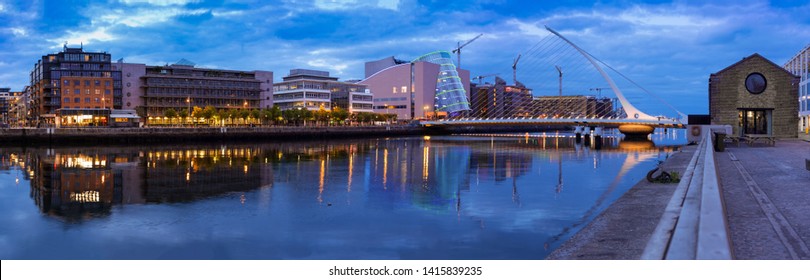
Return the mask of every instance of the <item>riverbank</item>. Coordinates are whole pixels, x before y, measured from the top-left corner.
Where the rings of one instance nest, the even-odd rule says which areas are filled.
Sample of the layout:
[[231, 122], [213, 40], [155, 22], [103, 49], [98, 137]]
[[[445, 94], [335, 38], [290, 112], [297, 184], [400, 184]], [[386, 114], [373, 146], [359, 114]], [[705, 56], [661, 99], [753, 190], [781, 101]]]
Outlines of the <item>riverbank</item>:
[[[547, 259], [569, 260], [576, 259], [594, 260], [599, 259], [640, 259], [642, 254], [678, 184], [674, 183], [650, 183], [646, 179], [642, 179], [585, 227], [549, 255]], [[670, 172], [674, 171], [684, 175], [687, 166], [698, 145], [684, 147], [669, 157], [663, 164], [663, 170]]]
[[[734, 145], [727, 145], [725, 151], [714, 153], [717, 173], [719, 180], [732, 259], [770, 260], [775, 259], [810, 259], [810, 223], [805, 214], [810, 208], [806, 203], [810, 198], [810, 193], [807, 188], [810, 181], [810, 173], [805, 164], [805, 159], [810, 159], [810, 145], [804, 137], [797, 139], [779, 139], [774, 147], [759, 143]], [[548, 256], [549, 259], [640, 259], [678, 184], [653, 184], [642, 180], [577, 234]], [[677, 153], [664, 163], [665, 169], [683, 173], [697, 146], [685, 146], [682, 153]]]
[[0, 145], [77, 145], [126, 144], [181, 143], [198, 143], [226, 141], [231, 142], [274, 141], [355, 138], [411, 136], [434, 135], [442, 135], [464, 133], [523, 132], [547, 131], [555, 128], [546, 126], [528, 127], [519, 126], [491, 127], [424, 127], [417, 125], [390, 125], [388, 126], [274, 126], [252, 127], [159, 127], [137, 128], [12, 128], [0, 129]]
[[61, 145], [132, 144], [144, 144], [159, 143], [228, 141], [232, 142], [313, 139], [329, 139], [359, 137], [376, 137], [421, 135], [426, 132], [420, 127], [410, 126], [313, 127], [273, 126], [269, 127], [161, 127], [139, 128], [49, 128], [27, 129], [3, 129], [0, 133], [0, 144], [13, 145], [40, 145], [44, 144]]

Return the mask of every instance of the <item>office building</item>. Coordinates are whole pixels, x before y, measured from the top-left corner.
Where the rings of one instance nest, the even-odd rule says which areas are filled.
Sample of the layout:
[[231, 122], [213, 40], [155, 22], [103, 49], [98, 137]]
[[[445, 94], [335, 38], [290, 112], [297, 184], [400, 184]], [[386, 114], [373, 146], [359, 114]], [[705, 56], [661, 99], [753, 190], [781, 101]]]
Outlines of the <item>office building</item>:
[[468, 117], [485, 118], [529, 117], [533, 116], [532, 103], [532, 91], [519, 82], [514, 85], [507, 85], [506, 81], [496, 76], [494, 85], [489, 83], [472, 86], [471, 95], [471, 109]]
[[799, 130], [803, 133], [810, 133], [810, 44], [808, 44], [784, 65], [785, 69], [793, 74], [793, 75], [800, 76], [799, 89], [799, 122], [798, 120]]
[[199, 68], [193, 63], [184, 59], [177, 63], [163, 66], [150, 66], [142, 64], [124, 63], [118, 63], [114, 65], [123, 72], [124, 109], [137, 110], [148, 119], [147, 123], [151, 123], [153, 119], [165, 117], [167, 110], [192, 112], [194, 106], [202, 108], [209, 106], [219, 109], [269, 109], [272, 105], [272, 89], [273, 73], [269, 71], [245, 71]]
[[296, 109], [300, 108], [310, 110], [331, 110], [335, 108], [342, 108], [350, 112], [372, 112], [372, 93], [365, 85], [352, 82], [340, 82], [337, 77], [331, 77], [329, 72], [305, 69], [291, 69], [288, 76], [283, 77], [283, 81], [274, 85], [274, 104], [283, 110]]
[[532, 104], [533, 115], [542, 118], [596, 118], [617, 117], [620, 110], [614, 107], [615, 102], [609, 98], [598, 98], [594, 96], [576, 95], [570, 96], [537, 96], [533, 97]]
[[[111, 63], [111, 55], [104, 52], [85, 52], [82, 47], [76, 48], [71, 48], [65, 45], [62, 52], [43, 56], [35, 65], [30, 74], [31, 101], [29, 109], [34, 122], [38, 125], [55, 125], [57, 114], [70, 115], [73, 109], [120, 109], [122, 104], [121, 95], [121, 72], [113, 69]], [[61, 108], [66, 110], [58, 112]]]

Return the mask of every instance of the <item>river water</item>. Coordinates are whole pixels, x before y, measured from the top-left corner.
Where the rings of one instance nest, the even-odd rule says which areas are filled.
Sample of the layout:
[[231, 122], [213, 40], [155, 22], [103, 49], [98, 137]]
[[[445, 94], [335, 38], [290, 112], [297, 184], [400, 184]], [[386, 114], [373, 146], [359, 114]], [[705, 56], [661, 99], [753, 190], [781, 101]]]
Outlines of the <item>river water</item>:
[[606, 137], [598, 150], [595, 141], [578, 142], [569, 134], [547, 133], [500, 135], [467, 135], [228, 145], [42, 148], [0, 147], [0, 259], [543, 259], [641, 179], [659, 161], [678, 151], [684, 141], [683, 131], [652, 135], [652, 141], [623, 142], [617, 137]]

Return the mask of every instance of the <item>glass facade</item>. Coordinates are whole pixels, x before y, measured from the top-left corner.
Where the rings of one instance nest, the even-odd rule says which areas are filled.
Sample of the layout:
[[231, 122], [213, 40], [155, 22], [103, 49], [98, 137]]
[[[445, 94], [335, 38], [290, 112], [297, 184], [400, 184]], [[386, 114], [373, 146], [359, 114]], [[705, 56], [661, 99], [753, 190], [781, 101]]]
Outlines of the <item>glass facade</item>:
[[255, 73], [240, 71], [197, 68], [177, 64], [168, 66], [146, 66], [146, 75], [141, 78], [144, 89], [143, 99], [148, 117], [163, 117], [169, 108], [177, 112], [184, 111], [191, 112], [194, 106], [202, 108], [209, 106], [219, 109], [254, 109], [259, 108], [261, 89], [261, 81], [255, 79]]
[[440, 66], [439, 72], [437, 79], [434, 108], [435, 111], [453, 113], [470, 110], [470, 103], [466, 96], [466, 92], [461, 79], [452, 60], [450, 53], [446, 51], [438, 51], [421, 56], [412, 62], [418, 62], [422, 61], [436, 64]]
[[790, 60], [783, 67], [794, 75], [800, 76], [799, 91], [799, 130], [804, 133], [810, 133], [810, 71], [810, 45], [808, 45], [799, 52]]

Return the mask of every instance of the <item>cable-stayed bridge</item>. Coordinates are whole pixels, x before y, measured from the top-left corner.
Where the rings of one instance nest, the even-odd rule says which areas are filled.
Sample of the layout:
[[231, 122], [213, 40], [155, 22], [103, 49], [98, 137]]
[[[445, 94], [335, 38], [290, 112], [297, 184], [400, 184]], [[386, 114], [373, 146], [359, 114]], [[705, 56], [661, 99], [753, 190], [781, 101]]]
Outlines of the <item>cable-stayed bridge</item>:
[[[617, 128], [625, 135], [635, 137], [645, 137], [657, 128], [684, 128], [685, 116], [662, 99], [657, 97], [610, 66], [604, 63], [576, 45], [556, 31], [546, 27], [550, 34], [522, 54], [518, 54], [511, 67], [514, 81], [509, 82], [496, 76], [494, 83], [481, 83], [482, 79], [493, 75], [471, 77], [472, 81], [478, 79], [479, 83], [474, 86], [469, 94], [470, 110], [447, 112], [447, 118], [422, 121], [422, 125], [431, 127], [446, 126], [575, 126], [577, 133], [593, 130], [599, 134], [603, 128]], [[658, 102], [652, 105], [654, 109], [666, 108], [673, 110], [671, 116], [658, 115], [654, 116], [639, 109], [630, 100], [648, 105], [650, 97], [658, 98]], [[611, 77], [603, 66], [624, 78], [622, 88]], [[436, 97], [438, 103], [443, 96], [438, 93]]]

